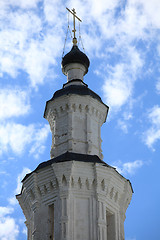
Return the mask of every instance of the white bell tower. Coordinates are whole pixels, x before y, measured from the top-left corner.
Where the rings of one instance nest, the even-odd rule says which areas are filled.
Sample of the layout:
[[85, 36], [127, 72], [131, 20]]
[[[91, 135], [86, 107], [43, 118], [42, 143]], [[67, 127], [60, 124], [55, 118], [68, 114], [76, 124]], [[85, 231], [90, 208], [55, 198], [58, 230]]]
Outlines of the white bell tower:
[[[63, 88], [55, 92], [52, 98], [46, 104], [44, 116], [49, 122], [52, 134], [51, 160], [42, 163], [31, 173], [24, 178], [21, 192], [17, 198], [26, 218], [26, 224], [28, 231], [28, 240], [114, 240], [124, 240], [124, 223], [126, 210], [131, 200], [132, 194], [132, 188], [131, 183], [116, 171], [117, 170], [101, 160], [103, 159], [101, 147], [101, 126], [106, 120], [108, 112], [108, 106], [104, 104], [99, 96], [89, 88], [83, 81], [83, 76], [88, 72], [89, 64], [89, 58], [82, 52], [78, 48], [75, 36], [74, 36], [72, 50], [62, 58], [62, 71], [67, 77], [67, 83], [63, 85]], [[75, 20], [76, 14], [74, 10], [71, 10]]]

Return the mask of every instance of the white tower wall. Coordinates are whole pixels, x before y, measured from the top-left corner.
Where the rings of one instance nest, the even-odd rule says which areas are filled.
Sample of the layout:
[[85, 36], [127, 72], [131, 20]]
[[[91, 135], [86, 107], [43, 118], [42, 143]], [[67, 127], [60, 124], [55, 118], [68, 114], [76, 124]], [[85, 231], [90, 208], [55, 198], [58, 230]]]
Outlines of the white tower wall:
[[102, 159], [103, 159], [102, 151], [101, 146], [101, 125], [105, 122], [107, 115], [108, 111], [108, 107], [106, 105], [89, 95], [68, 94], [68, 95], [65, 94], [55, 99], [48, 101], [46, 107], [45, 113], [45, 117], [49, 122], [52, 134], [51, 158], [56, 157], [61, 154], [65, 153], [67, 151], [71, 152], [87, 154], [96, 155]]
[[105, 164], [99, 163], [75, 161], [65, 161], [63, 162], [52, 163], [48, 166], [39, 169], [24, 179], [22, 192], [17, 197], [27, 219], [26, 223], [28, 230], [28, 240], [46, 240], [50, 239], [59, 240], [124, 240], [124, 228], [125, 212], [131, 199], [132, 193], [132, 189], [129, 181], [124, 178], [113, 168]]
[[63, 71], [64, 74], [67, 75], [67, 80], [68, 82], [73, 80], [75, 79], [79, 79], [83, 81], [83, 76], [84, 76], [86, 72], [86, 68], [81, 64], [77, 63], [71, 63], [73, 64], [68, 64]]

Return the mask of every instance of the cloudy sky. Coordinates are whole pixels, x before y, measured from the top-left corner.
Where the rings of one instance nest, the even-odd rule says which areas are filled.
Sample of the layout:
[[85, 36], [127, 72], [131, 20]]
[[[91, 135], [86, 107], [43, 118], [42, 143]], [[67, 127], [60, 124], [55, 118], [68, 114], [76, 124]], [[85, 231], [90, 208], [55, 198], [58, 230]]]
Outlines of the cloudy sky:
[[[105, 162], [116, 167], [120, 173], [131, 181], [134, 191], [132, 201], [126, 213], [125, 230], [126, 240], [160, 240], [159, 223], [160, 209], [159, 205], [160, 199], [160, 67], [160, 0], [154, 0], [73, 0], [68, 1], [58, 0], [0, 0], [0, 240], [26, 240], [26, 229], [24, 223], [25, 219], [14, 195], [20, 192], [21, 186], [20, 182], [26, 173], [35, 169], [38, 164], [50, 158], [51, 135], [48, 123], [43, 117], [45, 102], [50, 99], [55, 91], [61, 88], [66, 81], [66, 77], [61, 73], [61, 62], [68, 24], [68, 20], [72, 31], [72, 17], [68, 17], [66, 7], [77, 9], [77, 14], [82, 20], [81, 27], [81, 35], [79, 35], [79, 26], [77, 22], [77, 37], [79, 41], [79, 48], [83, 51], [83, 45], [91, 63], [90, 68], [84, 80], [92, 90], [99, 94], [110, 109], [107, 121], [102, 128], [102, 147]], [[69, 31], [64, 52], [66, 53], [70, 50], [72, 45]]]

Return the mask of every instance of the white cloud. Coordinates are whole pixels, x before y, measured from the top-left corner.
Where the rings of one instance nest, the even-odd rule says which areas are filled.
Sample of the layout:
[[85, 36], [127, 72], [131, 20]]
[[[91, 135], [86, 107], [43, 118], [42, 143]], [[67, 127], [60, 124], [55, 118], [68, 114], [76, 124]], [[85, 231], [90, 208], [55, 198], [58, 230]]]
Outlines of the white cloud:
[[129, 79], [126, 79], [125, 72], [125, 65], [123, 64], [117, 64], [114, 68], [112, 67], [110, 72], [110, 76], [109, 78], [105, 80], [105, 82], [103, 86], [104, 95], [107, 103], [111, 107], [119, 108], [124, 104], [125, 104], [129, 97], [132, 93], [132, 85], [129, 81]]
[[35, 159], [36, 158], [40, 157], [38, 156], [43, 153], [45, 148], [44, 142], [47, 138], [49, 133], [50, 133], [50, 128], [48, 124], [45, 124], [47, 125], [43, 125], [45, 126], [41, 128], [36, 131], [34, 135], [34, 143], [32, 147], [31, 148], [29, 153], [32, 154], [34, 154]]
[[143, 61], [140, 56], [140, 55], [137, 50], [132, 47], [127, 47], [126, 50], [127, 51], [125, 56], [124, 63], [117, 63], [114, 67], [110, 66], [109, 65], [106, 71], [108, 71], [108, 77], [103, 77], [106, 79], [102, 88], [104, 93], [105, 100], [112, 110], [119, 110], [124, 104], [129, 103], [130, 98], [132, 98], [134, 84], [137, 78], [137, 76], [140, 70], [143, 65]]
[[0, 239], [3, 240], [16, 240], [17, 237], [19, 232], [18, 226], [15, 221], [13, 217], [7, 216], [10, 214], [14, 211], [13, 208], [7, 207], [1, 207], [0, 205]]
[[30, 45], [28, 50], [26, 51], [25, 56], [24, 67], [26, 71], [29, 74], [31, 81], [32, 86], [35, 87], [39, 84], [42, 84], [45, 76], [46, 76], [48, 69], [48, 65], [50, 61], [50, 56], [48, 57], [47, 53], [41, 49], [41, 46], [36, 42], [32, 42]]
[[27, 92], [21, 90], [19, 89], [18, 89], [4, 88], [0, 89], [0, 120], [2, 120], [13, 117], [17, 117], [28, 113], [30, 109], [30, 105]]
[[7, 172], [5, 171], [0, 171], [0, 175], [7, 175]]
[[60, 51], [62, 48], [61, 42], [61, 38], [59, 36], [51, 35], [53, 34], [48, 32], [46, 36], [44, 37], [43, 41], [39, 42], [36, 40], [31, 41], [31, 42], [24, 54], [24, 69], [29, 75], [32, 87], [35, 87], [39, 85], [39, 84], [43, 84], [44, 79], [47, 75], [50, 67], [56, 65], [56, 61], [55, 59], [59, 54], [60, 56]]
[[[43, 83], [44, 78], [47, 74], [48, 70], [60, 53], [62, 49], [63, 29], [67, 21], [67, 15], [66, 19], [63, 14], [68, 15], [65, 9], [61, 8], [63, 1], [53, 0], [44, 0], [40, 10], [42, 14], [38, 14], [38, 11], [32, 11], [32, 8], [36, 8], [40, 0], [19, 0], [17, 1], [11, 0], [1, 2], [1, 17], [4, 21], [0, 36], [1, 58], [1, 73], [6, 72], [14, 78], [18, 73], [18, 69], [24, 70], [30, 75], [32, 86], [38, 85]], [[127, 50], [126, 45], [132, 46], [132, 41], [138, 39], [145, 39], [148, 37], [152, 36], [153, 28], [157, 29], [160, 27], [159, 14], [157, 9], [160, 9], [160, 5], [159, 1], [155, 0], [151, 2], [142, 0], [128, 1], [126, 3], [122, 3], [118, 0], [111, 1], [99, 0], [101, 1], [91, 0], [85, 1], [71, 0], [66, 3], [69, 8], [75, 7], [78, 15], [83, 21], [83, 30], [87, 40], [85, 41], [87, 50], [93, 52], [98, 51], [100, 55], [104, 52], [104, 48], [109, 49], [108, 41], [112, 39], [114, 48], [118, 46], [118, 51], [122, 49]], [[19, 7], [13, 12], [9, 5]], [[43, 39], [47, 39], [51, 33], [52, 38], [47, 42]], [[48, 42], [51, 48], [49, 53], [47, 47]], [[48, 24], [52, 24], [52, 32]], [[54, 39], [58, 39], [56, 43], [51, 41]], [[95, 43], [95, 39], [100, 40]], [[28, 8], [27, 12], [23, 11]], [[45, 32], [43, 31], [45, 24]], [[44, 72], [40, 71], [44, 68]], [[117, 16], [116, 13], [119, 8]], [[91, 43], [92, 48], [89, 47]]]
[[8, 217], [4, 217], [6, 218], [1, 218], [0, 221], [0, 239], [5, 240], [16, 240], [17, 237], [19, 232], [18, 226], [15, 222], [14, 218]]
[[20, 193], [22, 184], [21, 183], [22, 179], [24, 178], [26, 174], [30, 173], [32, 171], [30, 169], [25, 167], [26, 168], [23, 168], [22, 172], [18, 175], [17, 180], [17, 187], [15, 191], [15, 195], [16, 194]]
[[[106, 67], [101, 68], [101, 72], [104, 79], [103, 89], [105, 100], [112, 110], [119, 110], [123, 105], [127, 104], [133, 98], [134, 86], [136, 80], [139, 72], [142, 68], [144, 64], [141, 53], [137, 50], [135, 42], [139, 40], [150, 41], [153, 37], [156, 30], [160, 27], [158, 11], [154, 10], [160, 8], [160, 2], [155, 0], [151, 3], [143, 0], [132, 0], [122, 3], [118, 0], [110, 1], [101, 0], [99, 1], [93, 0], [82, 1], [76, 0], [77, 1], [69, 0], [66, 5], [71, 8], [74, 6], [76, 8], [78, 16], [82, 19], [84, 39], [85, 46], [91, 57], [99, 56], [106, 66], [111, 55], [116, 58], [116, 61]], [[1, 7], [3, 23], [0, 35], [0, 56], [1, 60], [0, 67], [0, 74], [7, 73], [13, 77], [17, 76], [20, 69], [24, 70], [28, 75], [30, 80], [30, 85], [35, 88], [40, 84], [43, 84], [45, 77], [49, 74], [49, 70], [56, 65], [56, 58], [60, 56], [63, 47], [64, 33], [64, 29], [67, 24], [67, 10], [61, 8], [63, 1], [53, 0], [44, 0], [40, 10], [41, 14], [31, 9], [36, 7], [40, 0], [28, 1], [21, 0], [15, 1], [11, 0], [6, 3], [1, 3]], [[19, 6], [13, 13], [9, 7], [9, 3], [13, 6]], [[159, 83], [157, 83], [157, 91], [160, 91]], [[76, 23], [77, 29], [77, 37], [78, 35], [78, 23]], [[70, 16], [71, 24], [72, 29], [72, 16]], [[27, 13], [23, 10], [28, 7]], [[97, 70], [100, 70], [99, 66], [97, 64]], [[143, 56], [146, 54], [143, 51]]]
[[[83, 21], [83, 27], [85, 47], [91, 56], [106, 56], [111, 49], [112, 53], [118, 52], [120, 56], [118, 63], [113, 65], [109, 76], [109, 82], [104, 84], [105, 96], [110, 99], [112, 104], [118, 108], [125, 103], [132, 94], [135, 79], [131, 82], [128, 78], [133, 77], [142, 66], [138, 61], [142, 61], [137, 49], [132, 48], [134, 40], [145, 39], [152, 37], [153, 32], [153, 28], [159, 28], [159, 18], [158, 11], [154, 10], [160, 8], [159, 2], [155, 0], [151, 3], [143, 0], [129, 1], [122, 3], [118, 0], [111, 1], [99, 0], [101, 1], [91, 0], [84, 1], [74, 0], [70, 0], [65, 4], [70, 8], [75, 7], [78, 15]], [[56, 59], [60, 54], [63, 48], [64, 32], [65, 25], [67, 25], [67, 13], [66, 9], [61, 8], [63, 1], [53, 0], [46, 0], [42, 1], [38, 0], [19, 0], [17, 1], [11, 0], [1, 2], [1, 9], [2, 27], [0, 35], [0, 55], [1, 59], [0, 70], [1, 74], [6, 73], [10, 74], [12, 77], [16, 77], [20, 68], [28, 73], [32, 88], [44, 83], [44, 79], [47, 75], [51, 67], [56, 64]], [[124, 83], [119, 76], [117, 80], [114, 78], [119, 72], [124, 77], [125, 71], [128, 71]], [[17, 9], [13, 12], [9, 5], [17, 6]], [[39, 9], [36, 7], [39, 2], [43, 3]], [[117, 102], [112, 100], [117, 95]], [[107, 86], [111, 90], [109, 94], [107, 89], [106, 91]], [[128, 93], [125, 91], [129, 84]], [[35, 8], [39, 11], [33, 11], [32, 8]], [[134, 71], [133, 76], [128, 74]], [[72, 26], [72, 15], [70, 17]], [[26, 13], [23, 9], [28, 9]], [[106, 68], [103, 73], [106, 74]], [[77, 35], [78, 33], [78, 25], [77, 27]], [[113, 85], [110, 81], [113, 80]], [[124, 56], [126, 60], [124, 63]], [[127, 93], [126, 97], [123, 96]]]
[[158, 94], [160, 94], [160, 80], [159, 78], [156, 84], [156, 89]]
[[[10, 122], [10, 123], [5, 124], [1, 124], [0, 129], [0, 154], [2, 154], [10, 150], [12, 150], [15, 154], [19, 155], [23, 153], [27, 147], [30, 147], [31, 151], [30, 153], [36, 156], [37, 158], [37, 154], [43, 153], [41, 152], [45, 147], [45, 145], [44, 145], [49, 133], [50, 132], [49, 127], [47, 124], [41, 127], [40, 126], [36, 126], [33, 124], [31, 124], [27, 126], [20, 124]], [[41, 150], [38, 149], [40, 148]]]
[[149, 111], [148, 117], [151, 122], [154, 126], [159, 128], [160, 126], [160, 107], [157, 105], [155, 106], [151, 109]]
[[159, 13], [160, 9], [160, 4], [159, 0], [146, 1], [144, 0], [135, 0], [137, 1], [132, 0], [132, 3], [138, 2], [136, 3], [142, 6], [141, 7], [143, 8], [144, 13], [149, 21], [152, 27], [153, 26], [155, 28], [160, 28], [160, 17]]
[[[39, 34], [39, 33], [42, 29], [42, 22], [38, 15], [31, 11], [26, 12], [19, 10], [15, 12], [10, 12], [10, 17], [9, 19], [11, 24], [14, 24], [14, 26], [13, 28], [10, 26], [13, 31], [16, 30], [20, 33], [18, 34], [22, 34], [26, 37], [32, 36], [32, 38], [34, 34]], [[14, 43], [19, 44], [19, 38], [17, 38], [17, 42]], [[22, 22], [24, 23], [22, 26]]]
[[123, 163], [120, 161], [116, 162], [114, 165], [114, 166], [120, 174], [127, 174], [134, 175], [138, 169], [142, 167], [144, 164], [145, 163], [141, 160], [136, 160], [133, 162], [129, 162]]
[[[44, 0], [44, 12], [46, 20], [51, 24], [56, 24], [57, 26], [61, 26], [59, 25], [63, 20], [62, 18], [61, 21], [57, 21], [59, 18], [60, 20], [60, 15], [65, 13], [65, 8], [66, 7], [62, 8], [62, 4], [63, 4], [61, 0]], [[64, 21], [65, 24], [66, 21]], [[65, 20], [67, 19], [63, 19]]]
[[6, 215], [13, 213], [14, 209], [10, 207], [4, 207], [0, 206], [0, 216], [1, 218], [5, 216]]
[[146, 14], [145, 14], [142, 6], [136, 1], [127, 1], [124, 10], [122, 11], [122, 15], [118, 22], [119, 27], [117, 32], [119, 36], [124, 35], [126, 36], [125, 40], [130, 41], [136, 38], [139, 39], [141, 38], [142, 40], [146, 35], [145, 30], [148, 26], [148, 20]]
[[22, 182], [21, 182], [25, 176], [27, 174], [31, 172], [31, 171], [30, 169], [25, 167], [26, 168], [23, 168], [22, 172], [18, 175], [17, 180], [17, 186], [14, 192], [14, 196], [10, 198], [9, 199], [9, 203], [12, 205], [14, 205], [18, 203], [18, 201], [16, 199], [15, 195], [20, 193], [21, 192]]
[[[92, 57], [99, 57], [101, 62], [104, 62], [103, 68], [100, 64], [97, 64], [97, 71], [101, 72], [103, 79], [105, 79], [103, 88], [105, 99], [111, 110], [119, 110], [123, 105], [128, 104], [133, 96], [135, 83], [138, 77], [141, 76], [140, 72], [145, 63], [145, 51], [141, 52], [139, 50], [139, 40], [149, 42], [154, 41], [154, 37], [158, 26], [154, 16], [154, 12], [156, 5], [159, 9], [160, 4], [157, 1], [149, 4], [144, 1], [128, 1], [125, 3], [118, 1], [94, 1], [74, 1], [74, 5], [77, 10], [77, 15], [83, 19], [83, 32], [82, 37], [84, 37], [85, 47]], [[112, 66], [107, 65], [110, 60], [112, 54]], [[69, 1], [69, 6], [73, 7], [73, 1]], [[155, 6], [150, 8], [150, 5], [154, 5], [155, 2]], [[104, 67], [106, 63], [106, 67]]]
[[[50, 8], [49, 0], [44, 2], [44, 8], [39, 9], [37, 8], [38, 11], [32, 11], [32, 9], [25, 10], [20, 8], [34, 8], [39, 1], [40, 0], [28, 1], [20, 0], [15, 2], [11, 0], [5, 4], [2, 4], [1, 13], [1, 18], [0, 47], [0, 56], [1, 60], [0, 65], [0, 77], [5, 73], [9, 74], [12, 78], [16, 78], [19, 73], [19, 70], [23, 70], [29, 75], [30, 81], [32, 87], [36, 87], [40, 84], [43, 84], [44, 79], [49, 72], [49, 70], [56, 62], [55, 58], [60, 56], [63, 46], [62, 36], [63, 30], [62, 30], [64, 18], [61, 17], [62, 13], [60, 7], [55, 10], [55, 6], [52, 0], [52, 7], [54, 6], [54, 8], [51, 15], [54, 16], [54, 21], [52, 21], [52, 25], [49, 27], [46, 21], [50, 21], [48, 15], [50, 14], [46, 12], [46, 8]], [[19, 7], [15, 11], [11, 11], [14, 10], [8, 6], [11, 4]], [[39, 10], [41, 10], [41, 14], [39, 14]], [[55, 13], [57, 14], [55, 19]]]
[[151, 109], [148, 112], [148, 118], [151, 124], [151, 125], [143, 134], [143, 140], [147, 146], [153, 149], [154, 151], [153, 144], [159, 140], [160, 140], [160, 107], [157, 105], [155, 106]]
[[124, 121], [121, 119], [120, 118], [117, 122], [119, 128], [126, 134], [128, 133], [128, 123], [127, 125], [126, 121]]
[[[117, 127], [121, 129], [125, 134], [127, 134], [130, 126], [131, 126], [130, 122], [133, 118], [133, 116], [131, 112], [130, 113], [130, 109], [126, 109], [128, 110], [124, 112], [120, 118], [118, 118], [117, 123]], [[132, 103], [131, 106], [128, 108], [132, 108]]]
[[22, 233], [27, 236], [27, 228], [23, 228], [23, 229]]
[[28, 47], [30, 44], [30, 39], [31, 39], [37, 35], [38, 37], [40, 30], [41, 32], [41, 19], [36, 15], [32, 12], [23, 12], [19, 10], [12, 12], [12, 10], [8, 10], [5, 14], [1, 16], [2, 23], [0, 35], [0, 58], [1, 56], [0, 70], [1, 74], [6, 73], [10, 75], [14, 78], [17, 77], [19, 69], [24, 69], [25, 52], [27, 51]]
[[26, 9], [30, 8], [34, 8], [37, 7], [37, 3], [41, 1], [42, 0], [26, 0], [28, 1], [24, 0], [15, 0], [17, 1], [12, 0], [8, 0], [8, 4], [10, 4], [12, 6], [16, 6], [20, 8]]

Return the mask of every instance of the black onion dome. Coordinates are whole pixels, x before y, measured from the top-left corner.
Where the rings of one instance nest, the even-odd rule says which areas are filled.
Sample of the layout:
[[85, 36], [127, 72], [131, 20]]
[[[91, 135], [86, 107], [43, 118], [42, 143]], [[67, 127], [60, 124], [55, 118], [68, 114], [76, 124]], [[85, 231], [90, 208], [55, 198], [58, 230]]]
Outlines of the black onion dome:
[[87, 56], [81, 51], [79, 49], [77, 45], [74, 45], [69, 53], [66, 54], [62, 59], [62, 69], [64, 69], [66, 65], [70, 64], [71, 63], [78, 63], [83, 64], [86, 68], [86, 74], [88, 71], [88, 67], [89, 69], [90, 62]]

